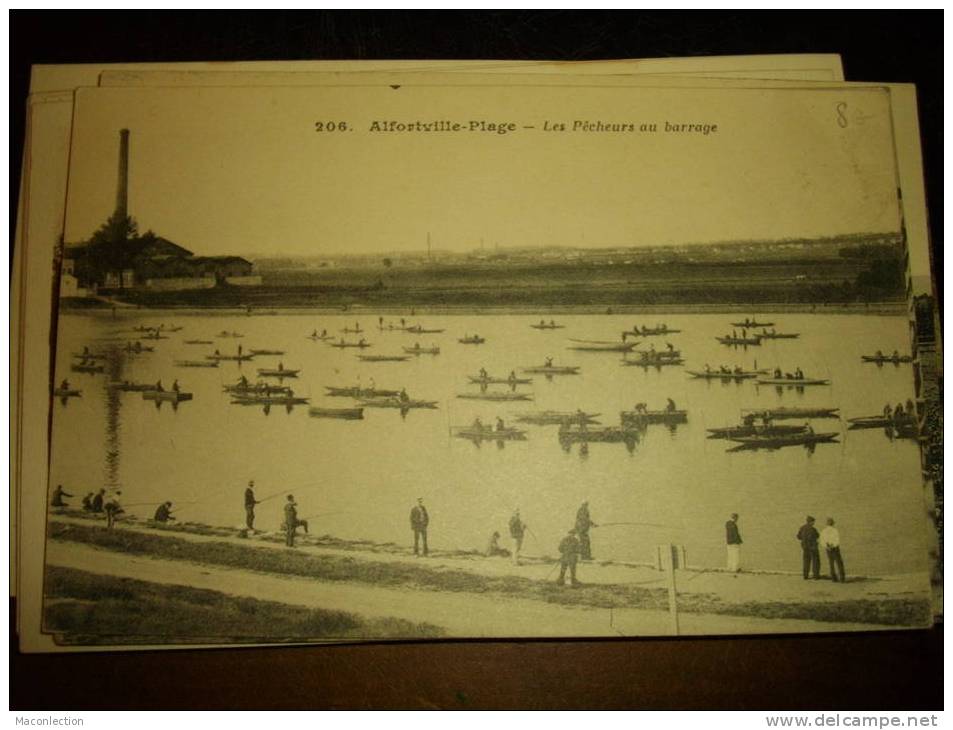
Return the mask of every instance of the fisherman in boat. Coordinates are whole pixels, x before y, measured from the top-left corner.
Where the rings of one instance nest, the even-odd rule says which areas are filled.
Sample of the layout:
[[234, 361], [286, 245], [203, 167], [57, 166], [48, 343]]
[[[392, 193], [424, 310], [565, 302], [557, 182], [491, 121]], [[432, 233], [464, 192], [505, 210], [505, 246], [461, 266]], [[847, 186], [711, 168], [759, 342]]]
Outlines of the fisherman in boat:
[[893, 352], [892, 359], [895, 361], [899, 360], [899, 355], [898, 350], [895, 349]]
[[172, 514], [172, 502], [168, 501], [159, 505], [156, 510], [153, 518], [155, 522], [161, 523], [165, 523], [169, 521], [173, 521], [176, 519]]
[[883, 409], [883, 415], [885, 419], [889, 420], [892, 416], [893, 408], [888, 402]]
[[672, 343], [666, 341], [666, 345], [667, 349], [670, 353], [674, 351], [674, 347]]
[[757, 416], [754, 414], [748, 413], [743, 418], [743, 426], [753, 427]]
[[509, 375], [508, 379], [510, 383], [514, 383], [517, 379], [516, 375], [515, 370], [511, 370], [511, 372]]
[[883, 359], [883, 354], [882, 352], [879, 348], [875, 353], [875, 357], [878, 359]]
[[241, 358], [243, 349], [241, 344], [238, 345], [237, 353], [239, 357], [240, 358]]
[[86, 496], [82, 498], [82, 507], [83, 511], [88, 512], [93, 511], [93, 503], [94, 493], [90, 491]]
[[904, 419], [904, 409], [902, 404], [898, 402], [894, 410], [893, 415], [893, 419], [896, 424], [900, 424]]
[[554, 320], [551, 320], [550, 323], [550, 327], [556, 328], [554, 327], [556, 326]]
[[213, 353], [216, 358], [218, 358], [220, 357], [220, 353], [219, 349], [216, 348]]
[[325, 329], [323, 329], [321, 335], [322, 338], [326, 338], [327, 336], [327, 330]]
[[180, 391], [180, 387], [177, 379], [173, 381], [172, 389], [175, 393], [179, 393]]
[[488, 373], [485, 367], [481, 367], [479, 373], [481, 379], [487, 379], [488, 377]]
[[776, 367], [773, 374], [775, 379], [780, 379], [782, 376], [782, 372], [780, 368]]
[[69, 390], [69, 381], [65, 378], [60, 385], [60, 390], [65, 391]]
[[361, 337], [358, 343], [358, 345], [363, 347], [366, 343], [366, 342], [365, 338]]
[[500, 534], [498, 531], [494, 531], [491, 536], [485, 553], [486, 557], [493, 557], [497, 556], [504, 557], [509, 557], [511, 554], [509, 550], [502, 548], [499, 544]]
[[795, 371], [795, 379], [802, 380], [804, 379], [803, 371], [798, 366]]
[[279, 361], [278, 370], [279, 372], [283, 372], [284, 370], [283, 366], [283, 362]]
[[161, 379], [157, 381], [156, 386], [155, 388], [157, 392], [164, 392], [164, 389], [162, 384]]
[[737, 331], [733, 329], [732, 332], [731, 339], [735, 340], [736, 338], [737, 340]]
[[480, 418], [476, 417], [473, 422], [472, 427], [478, 433], [483, 431], [484, 427]]
[[239, 384], [243, 389], [248, 387], [249, 383], [246, 376], [243, 373], [239, 379]]
[[409, 401], [409, 397], [407, 393], [405, 388], [402, 387], [402, 388], [399, 394], [399, 398], [402, 403], [406, 403]]
[[503, 420], [501, 417], [497, 417], [496, 421], [496, 431], [499, 433], [505, 431], [505, 425]]
[[667, 398], [667, 412], [672, 413], [676, 411], [676, 404], [672, 398]]
[[743, 370], [740, 366], [736, 366], [734, 369], [734, 374], [739, 375], [743, 374]]
[[706, 374], [710, 374], [711, 373], [711, 369], [709, 364], [707, 362], [704, 367], [705, 367], [705, 372]]
[[63, 497], [72, 497], [73, 495], [66, 492], [61, 485], [57, 485], [53, 492], [51, 502], [51, 507], [68, 507], [69, 505], [63, 501]]
[[313, 338], [317, 338], [318, 336], [317, 330], [315, 329], [314, 329], [311, 336]]
[[545, 367], [549, 368], [553, 367], [553, 358], [548, 356], [545, 360]]
[[542, 318], [539, 323], [540, 328], [541, 327], [545, 327], [545, 322]]

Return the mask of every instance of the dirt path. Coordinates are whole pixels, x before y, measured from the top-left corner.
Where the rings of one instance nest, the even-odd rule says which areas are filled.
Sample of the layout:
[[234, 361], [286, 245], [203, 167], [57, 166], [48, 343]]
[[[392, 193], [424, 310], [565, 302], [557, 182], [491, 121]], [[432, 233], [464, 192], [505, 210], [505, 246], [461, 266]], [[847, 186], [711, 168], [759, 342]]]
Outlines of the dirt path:
[[[329, 582], [228, 569], [186, 562], [137, 557], [69, 542], [50, 541], [46, 561], [51, 565], [163, 584], [183, 585], [306, 607], [348, 611], [370, 618], [394, 617], [416, 622], [428, 622], [442, 627], [450, 636], [475, 637], [642, 636], [671, 634], [671, 624], [667, 612], [628, 609], [614, 610], [565, 606], [536, 601], [474, 594], [374, 587], [355, 583]], [[767, 619], [700, 614], [680, 614], [681, 634], [725, 634], [869, 630], [895, 628], [868, 624], [836, 624], [801, 620]]]
[[[718, 570], [688, 568], [677, 573], [679, 594], [712, 594], [726, 603], [775, 601], [813, 603], [860, 599], [915, 598], [930, 595], [929, 577], [926, 573], [875, 577], [851, 576], [847, 584], [833, 583], [829, 580], [805, 581], [797, 573], [743, 572], [737, 575]], [[416, 558], [409, 552], [379, 549], [372, 545], [356, 543], [352, 548], [320, 545], [315, 537], [300, 535], [298, 551], [306, 554], [339, 556], [363, 561], [393, 564], [403, 564], [434, 570], [460, 570], [488, 577], [515, 576], [541, 581], [549, 581], [555, 578], [554, 561], [530, 555], [517, 567], [509, 559], [433, 552], [429, 558]], [[580, 579], [588, 584], [620, 584], [649, 588], [666, 588], [665, 576], [650, 566], [626, 563], [597, 562], [579, 564]], [[204, 535], [180, 529], [166, 529], [128, 521], [120, 523], [116, 528], [144, 534], [168, 536], [198, 543], [221, 542], [259, 549], [285, 550], [283, 533], [262, 533], [246, 538], [224, 535]], [[55, 515], [56, 522], [89, 526], [96, 523], [88, 518]]]

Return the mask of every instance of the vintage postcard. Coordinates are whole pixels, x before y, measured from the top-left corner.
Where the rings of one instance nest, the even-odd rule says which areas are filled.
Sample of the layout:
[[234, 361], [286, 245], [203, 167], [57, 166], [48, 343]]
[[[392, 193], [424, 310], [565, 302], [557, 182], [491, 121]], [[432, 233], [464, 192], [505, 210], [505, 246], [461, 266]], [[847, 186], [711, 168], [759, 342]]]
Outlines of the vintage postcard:
[[[28, 120], [28, 138], [25, 152], [12, 281], [16, 313], [10, 322], [18, 356], [11, 362], [14, 400], [11, 424], [11, 441], [16, 469], [11, 498], [11, 594], [22, 594], [17, 606], [17, 627], [25, 606], [28, 614], [39, 608], [34, 596], [18, 591], [21, 570], [19, 546], [22, 508], [34, 519], [26, 528], [27, 536], [34, 535], [47, 489], [46, 463], [48, 450], [46, 394], [50, 391], [48, 347], [50, 335], [50, 272], [53, 243], [61, 238], [62, 220], [61, 202], [64, 198], [73, 88], [94, 85], [122, 69], [127, 83], [148, 84], [159, 81], [143, 71], [191, 71], [177, 80], [162, 77], [162, 83], [219, 83], [225, 75], [240, 72], [249, 80], [295, 69], [297, 78], [319, 71], [362, 71], [353, 79], [369, 77], [368, 71], [402, 71], [402, 79], [410, 79], [409, 70], [468, 71], [467, 77], [478, 67], [482, 72], [517, 69], [522, 73], [557, 75], [612, 73], [632, 78], [666, 74], [669, 84], [682, 82], [671, 74], [697, 76], [827, 79], [844, 78], [839, 55], [788, 55], [648, 59], [590, 63], [540, 62], [314, 62], [239, 62], [227, 64], [134, 64], [37, 66], [33, 69]], [[25, 569], [38, 574], [42, 568], [29, 550], [23, 557]], [[508, 76], [494, 75], [495, 83], [512, 83]], [[24, 495], [20, 489], [25, 480], [32, 486]]]
[[76, 101], [60, 287], [43, 629], [62, 645], [252, 642], [428, 637], [649, 635], [852, 630], [925, 626], [931, 620], [927, 542], [904, 282], [905, 241], [888, 89], [621, 89], [500, 86], [479, 88], [107, 89], [80, 91]]

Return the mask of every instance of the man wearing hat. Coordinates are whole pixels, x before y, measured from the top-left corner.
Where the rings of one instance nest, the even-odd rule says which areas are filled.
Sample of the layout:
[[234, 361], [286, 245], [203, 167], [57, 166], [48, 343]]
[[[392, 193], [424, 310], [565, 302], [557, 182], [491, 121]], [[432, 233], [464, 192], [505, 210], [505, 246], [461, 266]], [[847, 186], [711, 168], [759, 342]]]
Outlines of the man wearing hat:
[[806, 517], [806, 523], [801, 526], [797, 534], [797, 539], [801, 542], [803, 562], [803, 579], [808, 579], [810, 572], [815, 580], [820, 579], [820, 560], [818, 543], [819, 539], [819, 534], [814, 526], [815, 518], [810, 515]]
[[568, 567], [570, 573], [571, 585], [573, 588], [581, 584], [577, 581], [576, 572], [581, 546], [580, 540], [577, 536], [577, 530], [574, 528], [569, 531], [559, 544], [558, 548], [560, 553], [560, 573], [556, 583], [563, 586], [565, 582], [565, 575]]
[[846, 582], [845, 570], [840, 548], [840, 537], [838, 529], [834, 526], [836, 521], [829, 517], [826, 522], [827, 526], [820, 532], [820, 542], [824, 546], [829, 562], [831, 576], [832, 582]]
[[289, 547], [294, 547], [296, 530], [298, 526], [302, 526], [305, 532], [308, 533], [308, 524], [306, 520], [299, 520], [297, 516], [297, 506], [293, 496], [289, 494], [287, 497], [287, 501], [284, 507], [284, 526], [286, 533], [286, 545]]
[[740, 570], [740, 549], [742, 541], [737, 523], [738, 517], [738, 513], [732, 513], [726, 524], [727, 564], [727, 570], [732, 573], [738, 573]]
[[250, 480], [245, 491], [244, 499], [244, 503], [246, 515], [246, 525], [248, 529], [254, 532], [254, 526], [255, 514], [254, 507], [260, 502], [255, 499], [254, 488], [254, 481]]
[[509, 525], [510, 534], [514, 541], [514, 549], [512, 555], [514, 564], [519, 566], [519, 559], [526, 528], [526, 524], [521, 520], [519, 508], [517, 509], [510, 518]]
[[426, 508], [423, 504], [423, 497], [417, 499], [417, 505], [412, 508], [410, 515], [410, 521], [412, 529], [414, 533], [414, 554], [419, 556], [419, 544], [422, 538], [423, 555], [428, 556], [427, 530], [429, 523], [429, 515]]

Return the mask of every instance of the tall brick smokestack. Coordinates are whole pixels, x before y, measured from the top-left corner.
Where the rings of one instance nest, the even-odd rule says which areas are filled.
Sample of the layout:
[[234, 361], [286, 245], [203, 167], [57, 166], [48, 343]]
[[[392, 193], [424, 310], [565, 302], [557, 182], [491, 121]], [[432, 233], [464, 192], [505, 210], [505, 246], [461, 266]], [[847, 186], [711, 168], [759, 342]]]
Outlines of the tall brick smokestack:
[[128, 169], [129, 131], [127, 128], [120, 130], [120, 139], [118, 169], [117, 191], [115, 215], [118, 220], [123, 220], [127, 217], [128, 199]]

